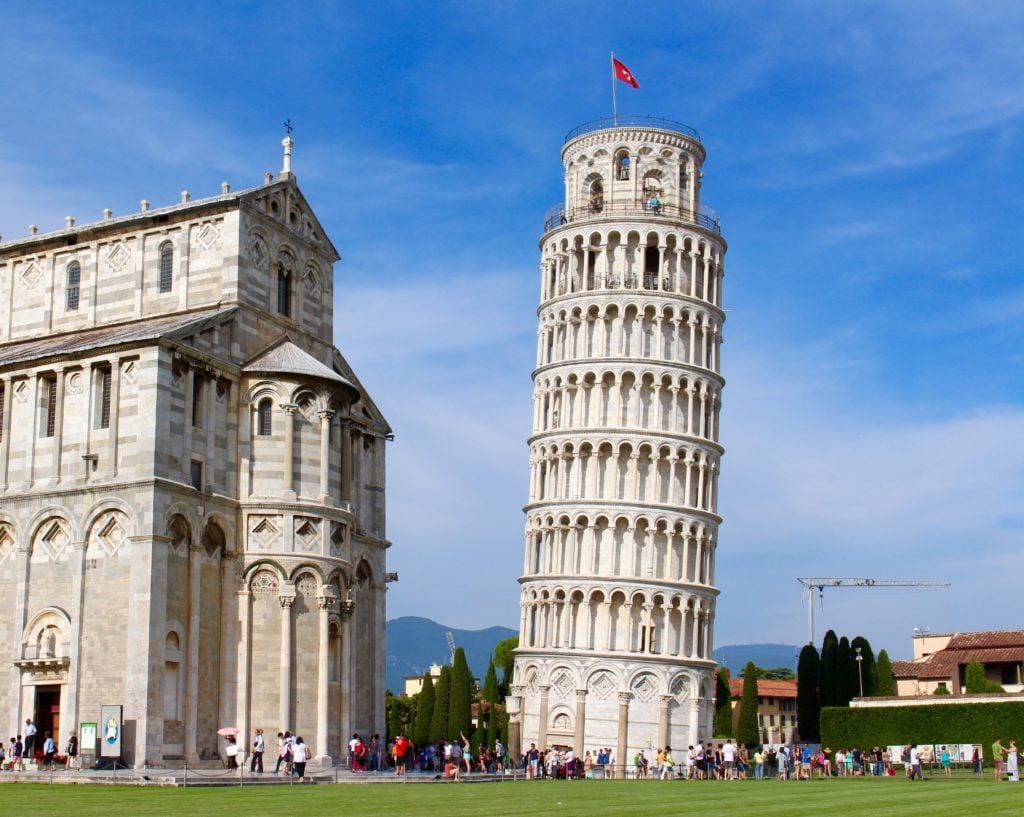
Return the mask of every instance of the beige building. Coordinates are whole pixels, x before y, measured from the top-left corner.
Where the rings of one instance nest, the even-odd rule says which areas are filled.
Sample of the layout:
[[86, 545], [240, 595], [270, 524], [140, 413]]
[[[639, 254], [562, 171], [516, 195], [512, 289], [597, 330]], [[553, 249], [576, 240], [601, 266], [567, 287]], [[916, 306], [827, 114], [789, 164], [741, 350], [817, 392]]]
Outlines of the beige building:
[[[757, 715], [759, 733], [761, 742], [774, 744], [791, 743], [798, 734], [797, 725], [797, 679], [777, 680], [757, 679]], [[735, 735], [739, 717], [739, 707], [743, 692], [743, 678], [730, 678], [729, 682], [731, 699], [733, 732]]]
[[81, 722], [98, 722], [101, 705], [123, 704], [123, 755], [132, 765], [166, 765], [215, 757], [224, 750], [218, 727], [238, 726], [245, 746], [253, 728], [299, 732], [319, 757], [339, 756], [349, 733], [384, 731], [385, 589], [385, 444], [391, 429], [333, 343], [333, 264], [339, 257], [291, 174], [291, 138], [285, 139], [284, 170], [255, 188], [233, 193], [225, 182], [219, 195], [154, 209], [144, 200], [139, 212], [80, 226], [70, 217], [63, 229], [0, 243], [0, 593], [4, 612], [0, 635], [0, 707], [10, 732], [30, 716], [62, 744]]
[[511, 746], [568, 746], [578, 752], [611, 746], [620, 761], [651, 745], [685, 746], [711, 736], [714, 687], [713, 626], [716, 598], [714, 567], [718, 532], [719, 414], [724, 383], [720, 370], [725, 242], [715, 213], [700, 203], [705, 149], [693, 128], [662, 119], [641, 117], [588, 123], [569, 133], [562, 148], [565, 198], [548, 212], [540, 242], [539, 318], [521, 596], [520, 634], [509, 708]]
[[983, 665], [988, 680], [1001, 685], [1004, 691], [1010, 693], [1024, 692], [1021, 667], [1024, 660], [1024, 630], [1005, 630], [941, 634], [923, 633], [913, 635], [914, 657], [912, 661], [892, 661], [892, 667], [898, 696], [931, 695], [942, 685], [953, 695], [965, 694], [965, 673], [967, 664], [976, 661]]

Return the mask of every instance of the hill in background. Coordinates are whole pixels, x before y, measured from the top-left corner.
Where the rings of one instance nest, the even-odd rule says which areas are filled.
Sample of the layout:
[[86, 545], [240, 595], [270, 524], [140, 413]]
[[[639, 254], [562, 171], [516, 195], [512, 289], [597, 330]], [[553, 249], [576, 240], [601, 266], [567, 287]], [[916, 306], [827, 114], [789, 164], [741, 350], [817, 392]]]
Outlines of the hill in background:
[[[422, 676], [432, 664], [450, 663], [450, 653], [445, 634], [451, 631], [457, 647], [464, 648], [472, 674], [482, 682], [489, 658], [498, 642], [517, 635], [517, 630], [499, 626], [478, 630], [468, 630], [449, 627], [423, 617], [408, 616], [389, 620], [387, 624], [387, 688], [397, 694], [404, 692], [404, 677], [415, 675]], [[766, 670], [784, 666], [795, 671], [799, 647], [785, 644], [745, 644], [741, 645], [723, 645], [714, 650], [713, 656], [720, 666], [727, 666], [733, 675], [738, 675], [749, 660]]]
[[724, 645], [713, 649], [713, 659], [721, 666], [728, 667], [732, 676], [738, 676], [748, 662], [752, 661], [761, 668], [770, 669], [785, 667], [795, 671], [800, 648], [794, 645], [780, 644], [743, 644], [741, 645]]
[[449, 664], [451, 656], [446, 638], [446, 632], [452, 633], [456, 646], [464, 649], [472, 674], [482, 683], [487, 667], [488, 660], [498, 642], [517, 635], [517, 631], [506, 627], [496, 626], [481, 630], [465, 630], [446, 626], [422, 617], [408, 616], [389, 620], [386, 626], [387, 648], [387, 665], [386, 680], [387, 688], [397, 694], [404, 692], [404, 676], [421, 675], [433, 664]]

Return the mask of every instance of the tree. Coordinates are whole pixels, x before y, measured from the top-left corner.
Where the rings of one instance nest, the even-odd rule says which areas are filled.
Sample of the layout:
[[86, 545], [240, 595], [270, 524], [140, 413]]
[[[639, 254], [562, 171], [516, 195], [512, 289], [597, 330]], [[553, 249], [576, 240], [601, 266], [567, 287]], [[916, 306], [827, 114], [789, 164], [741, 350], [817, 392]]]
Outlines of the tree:
[[386, 691], [386, 719], [387, 733], [384, 740], [394, 739], [399, 734], [410, 734], [413, 720], [417, 707], [417, 696], [407, 697], [394, 696], [390, 691]]
[[[871, 697], [875, 695], [876, 683], [876, 664], [873, 651], [867, 639], [862, 636], [857, 636], [851, 641], [854, 663], [856, 664], [857, 651], [859, 647], [862, 660], [860, 664], [859, 673], [857, 677], [856, 694], [860, 696], [860, 683], [863, 682], [863, 697]], [[857, 666], [853, 669], [857, 673]]]
[[481, 694], [481, 700], [493, 703], [499, 702], [499, 694], [498, 681], [493, 656], [489, 661]]
[[732, 717], [731, 694], [729, 684], [729, 671], [725, 668], [719, 668], [716, 674], [716, 707], [713, 728], [715, 737], [732, 736]]
[[839, 705], [840, 692], [839, 675], [839, 641], [834, 630], [829, 630], [825, 635], [820, 656], [819, 683], [819, 707], [834, 706]]
[[753, 662], [748, 662], [743, 672], [743, 689], [739, 707], [739, 712], [736, 733], [736, 743], [752, 747], [760, 743], [760, 738], [758, 726], [758, 702], [757, 683], [759, 675], [757, 668]]
[[497, 708], [493, 703], [488, 703], [486, 739], [486, 746], [493, 747], [499, 736], [500, 731], [498, 722], [499, 718], [499, 714]]
[[882, 649], [878, 655], [875, 670], [875, 697], [887, 697], [896, 695], [895, 681], [893, 675], [891, 663], [886, 650]]
[[519, 639], [517, 635], [496, 643], [494, 650], [494, 662], [497, 670], [500, 670], [502, 675], [499, 687], [500, 698], [499, 703], [504, 703], [504, 699], [508, 692], [513, 679], [514, 661], [513, 651], [518, 647]]
[[454, 655], [451, 673], [451, 683], [448, 718], [448, 734], [453, 740], [463, 734], [470, 737], [472, 730], [472, 716], [471, 709], [473, 694], [473, 680], [468, 665], [464, 649], [459, 646]]
[[932, 694], [942, 696], [947, 696], [952, 695], [948, 687], [945, 682], [940, 682]]
[[768, 669], [757, 666], [758, 678], [765, 680], [790, 680], [795, 678], [796, 674], [793, 669], [784, 666]]
[[966, 665], [965, 676], [965, 690], [967, 694], [990, 693], [1000, 693], [1005, 691], [1000, 684], [990, 681], [986, 676], [984, 667], [979, 661], [972, 661]]
[[802, 741], [816, 741], [819, 737], [820, 700], [819, 695], [820, 661], [818, 652], [813, 644], [806, 644], [801, 652], [798, 661], [797, 680], [798, 684], [797, 701], [797, 714], [799, 734]]
[[431, 725], [435, 703], [435, 692], [432, 677], [428, 669], [424, 674], [421, 691], [417, 694], [417, 706], [412, 739], [419, 746], [426, 745], [431, 739]]
[[448, 738], [449, 718], [449, 701], [451, 689], [451, 667], [443, 666], [435, 688], [435, 700], [430, 725], [430, 742], [436, 742]]

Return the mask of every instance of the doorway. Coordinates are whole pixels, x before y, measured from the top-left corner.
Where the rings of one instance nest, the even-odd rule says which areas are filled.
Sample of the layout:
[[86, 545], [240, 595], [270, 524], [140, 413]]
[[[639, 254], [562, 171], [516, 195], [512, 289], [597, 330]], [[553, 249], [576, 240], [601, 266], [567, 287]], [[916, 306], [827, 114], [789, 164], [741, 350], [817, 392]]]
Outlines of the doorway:
[[35, 748], [37, 752], [41, 752], [45, 737], [45, 733], [50, 730], [56, 746], [60, 748], [60, 707], [61, 685], [35, 686], [35, 721], [38, 732]]

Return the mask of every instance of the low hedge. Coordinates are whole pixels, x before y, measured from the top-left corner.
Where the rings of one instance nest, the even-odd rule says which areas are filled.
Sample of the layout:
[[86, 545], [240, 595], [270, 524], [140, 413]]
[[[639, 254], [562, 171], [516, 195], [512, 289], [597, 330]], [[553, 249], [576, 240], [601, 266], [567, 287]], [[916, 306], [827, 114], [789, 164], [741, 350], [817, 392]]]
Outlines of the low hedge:
[[861, 708], [829, 707], [821, 709], [820, 727], [822, 744], [833, 747], [865, 747], [917, 743], [978, 743], [985, 747], [985, 756], [988, 760], [989, 748], [998, 736], [1008, 746], [1010, 740], [1024, 741], [1024, 702], [996, 702]]

